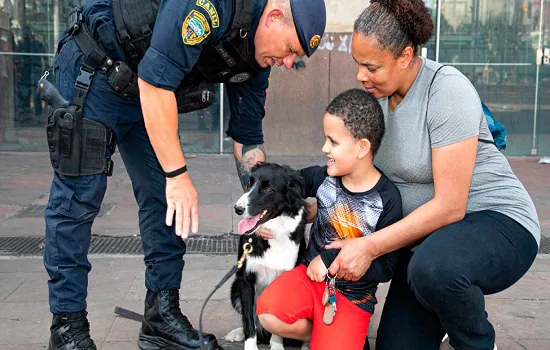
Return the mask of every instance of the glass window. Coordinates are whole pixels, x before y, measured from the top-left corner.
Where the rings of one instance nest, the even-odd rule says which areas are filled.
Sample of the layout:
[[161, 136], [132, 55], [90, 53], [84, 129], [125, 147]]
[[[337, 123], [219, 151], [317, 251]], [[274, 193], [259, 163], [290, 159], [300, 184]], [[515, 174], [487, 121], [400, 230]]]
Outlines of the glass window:
[[[0, 84], [1, 88], [0, 99], [0, 151], [47, 151], [44, 127], [47, 122], [47, 117], [43, 115], [44, 105], [36, 91], [36, 83], [45, 71], [51, 66], [59, 37], [64, 32], [68, 15], [74, 7], [84, 4], [84, 0], [0, 0]], [[207, 109], [179, 116], [179, 130], [183, 149], [187, 152], [197, 152], [216, 153], [220, 151], [219, 103], [220, 97], [216, 96], [217, 102]], [[232, 151], [231, 142], [226, 138], [222, 138], [227, 153]], [[225, 108], [225, 124], [227, 125], [229, 109]]]
[[39, 98], [36, 89], [36, 83], [47, 68], [51, 65], [56, 44], [56, 40], [65, 28], [65, 20], [72, 8], [84, 1], [44, 0], [0, 0], [0, 85], [2, 89], [0, 96], [0, 150], [35, 151], [46, 151], [44, 131], [46, 119], [43, 114], [44, 104]]
[[475, 86], [481, 98], [492, 111], [496, 118], [507, 127], [509, 135], [506, 155], [527, 155], [531, 152], [533, 137], [537, 68], [535, 62], [539, 36], [540, 10], [540, 1], [534, 0], [441, 0], [441, 11], [439, 61], [455, 66], [463, 72]]

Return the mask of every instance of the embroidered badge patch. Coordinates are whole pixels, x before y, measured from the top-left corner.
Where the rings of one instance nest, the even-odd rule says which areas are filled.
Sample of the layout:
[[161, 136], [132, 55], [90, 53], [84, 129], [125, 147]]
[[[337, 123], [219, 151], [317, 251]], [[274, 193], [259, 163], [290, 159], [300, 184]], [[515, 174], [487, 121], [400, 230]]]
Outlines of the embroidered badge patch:
[[319, 36], [321, 35], [315, 35], [311, 37], [310, 42], [310, 46], [313, 50], [314, 49], [319, 45], [321, 37]]
[[220, 22], [217, 10], [212, 3], [208, 0], [197, 0], [195, 5], [199, 6], [205, 10], [208, 14], [211, 20], [212, 26], [214, 28], [218, 28], [220, 23]]
[[192, 10], [186, 17], [182, 26], [182, 34], [183, 42], [188, 45], [195, 45], [202, 42], [205, 38], [209, 36], [211, 32], [209, 23], [206, 18], [203, 14], [196, 10]]

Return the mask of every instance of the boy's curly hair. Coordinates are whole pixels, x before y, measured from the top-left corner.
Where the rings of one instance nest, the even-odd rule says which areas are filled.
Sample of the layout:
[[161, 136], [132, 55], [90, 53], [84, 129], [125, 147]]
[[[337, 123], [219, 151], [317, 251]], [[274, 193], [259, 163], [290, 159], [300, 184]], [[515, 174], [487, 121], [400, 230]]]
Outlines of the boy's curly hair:
[[340, 94], [334, 98], [326, 108], [326, 112], [342, 119], [346, 128], [347, 128], [355, 139], [359, 140], [365, 138], [371, 143], [371, 151], [374, 156], [378, 150], [385, 131], [384, 116], [380, 105], [376, 98], [371, 94], [361, 89], [350, 89]]

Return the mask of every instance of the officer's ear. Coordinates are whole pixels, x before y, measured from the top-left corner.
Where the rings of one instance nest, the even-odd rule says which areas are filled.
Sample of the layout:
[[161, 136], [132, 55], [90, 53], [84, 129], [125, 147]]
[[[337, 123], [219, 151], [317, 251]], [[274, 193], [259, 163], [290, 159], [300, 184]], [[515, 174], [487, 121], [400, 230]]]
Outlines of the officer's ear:
[[272, 25], [284, 22], [284, 12], [277, 8], [271, 8], [273, 9], [268, 9], [268, 14], [266, 17], [266, 26], [269, 27]]

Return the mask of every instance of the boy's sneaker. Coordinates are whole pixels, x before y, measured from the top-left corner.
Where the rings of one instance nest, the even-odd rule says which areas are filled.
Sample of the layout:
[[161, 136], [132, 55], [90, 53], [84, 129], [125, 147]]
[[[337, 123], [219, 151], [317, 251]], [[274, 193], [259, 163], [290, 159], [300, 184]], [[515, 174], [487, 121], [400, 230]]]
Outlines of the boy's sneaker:
[[[454, 350], [454, 348], [450, 345], [449, 340], [448, 334], [445, 334], [440, 347], [440, 350]], [[493, 350], [498, 350], [496, 343]]]

